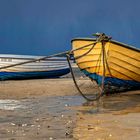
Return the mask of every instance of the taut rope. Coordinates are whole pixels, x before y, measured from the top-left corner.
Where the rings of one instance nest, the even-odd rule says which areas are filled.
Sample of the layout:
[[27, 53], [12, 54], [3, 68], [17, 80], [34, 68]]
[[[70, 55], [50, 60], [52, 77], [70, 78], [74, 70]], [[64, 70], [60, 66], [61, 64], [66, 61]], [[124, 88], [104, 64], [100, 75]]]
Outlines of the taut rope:
[[[47, 58], [56, 57], [62, 55], [66, 55], [68, 63], [72, 77], [74, 83], [76, 88], [78, 91], [82, 96], [83, 97], [87, 100], [90, 101], [95, 101], [99, 99], [100, 99], [100, 97], [104, 95], [104, 82], [106, 69], [105, 66], [106, 63], [108, 69], [109, 69], [108, 66], [106, 59], [105, 46], [106, 41], [108, 41], [112, 38], [106, 36], [103, 32], [103, 34], [96, 33], [98, 34], [95, 34], [95, 35], [97, 38], [95, 42], [81, 47], [76, 49], [70, 50], [72, 51], [67, 51], [55, 54], [48, 56], [42, 57], [40, 58], [27, 61], [18, 63], [17, 64], [7, 65], [9, 66], [0, 67], [0, 70], [16, 66], [25, 64], [34, 62], [49, 59]], [[80, 56], [79, 56], [74, 59], [78, 59], [86, 55], [91, 52], [94, 47], [98, 42], [101, 42], [102, 43], [102, 47], [103, 63], [103, 75], [102, 80], [101, 91], [96, 97], [91, 99], [84, 95], [84, 94], [80, 89], [76, 81], [75, 77], [70, 61], [70, 55], [74, 53], [76, 51], [87, 47], [93, 45], [88, 51]]]
[[26, 61], [15, 64], [13, 64], [6, 66], [0, 67], [0, 70], [12, 67], [16, 66], [30, 63], [38, 61], [45, 60], [52, 57], [55, 57], [68, 54], [71, 54], [75, 51], [79, 50], [83, 48], [85, 48], [89, 46], [95, 44], [93, 43], [86, 45], [76, 49], [69, 51], [67, 51], [55, 54], [43, 57], [36, 59]]

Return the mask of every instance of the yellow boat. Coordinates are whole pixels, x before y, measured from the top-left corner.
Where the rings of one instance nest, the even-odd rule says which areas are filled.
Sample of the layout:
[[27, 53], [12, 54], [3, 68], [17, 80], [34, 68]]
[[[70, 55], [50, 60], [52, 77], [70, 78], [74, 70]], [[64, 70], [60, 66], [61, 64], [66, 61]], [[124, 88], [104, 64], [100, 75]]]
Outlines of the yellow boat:
[[72, 40], [72, 45], [74, 57], [76, 62], [78, 66], [85, 74], [87, 76], [92, 79], [96, 81], [99, 86], [103, 85], [106, 87], [115, 87], [118, 89], [122, 88], [123, 89], [140, 89], [140, 49], [131, 46], [112, 40], [111, 37], [106, 36], [103, 32], [102, 34], [97, 33], [96, 36], [98, 38], [92, 39], [94, 38], [77, 38]]

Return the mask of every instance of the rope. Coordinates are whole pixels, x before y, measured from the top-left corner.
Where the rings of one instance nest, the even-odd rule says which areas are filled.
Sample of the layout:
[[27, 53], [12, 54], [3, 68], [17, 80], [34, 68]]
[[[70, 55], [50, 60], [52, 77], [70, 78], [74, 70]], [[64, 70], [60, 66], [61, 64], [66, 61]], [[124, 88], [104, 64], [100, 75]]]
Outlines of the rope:
[[88, 47], [88, 46], [96, 44], [98, 42], [96, 42], [86, 45], [83, 46], [76, 49], [70, 51], [70, 54], [74, 52], [75, 51]]
[[99, 99], [101, 99], [99, 98], [103, 95], [101, 91], [101, 94], [97, 94], [99, 95], [97, 96], [96, 97], [91, 99], [92, 98], [89, 98], [86, 96], [85, 95], [81, 90], [78, 85], [76, 81], [74, 73], [70, 62], [70, 58], [69, 54], [65, 55], [67, 56], [67, 59], [69, 66], [72, 77], [74, 83], [76, 88], [78, 91], [82, 96], [84, 98], [88, 101], [95, 101]]
[[[80, 89], [76, 81], [74, 73], [70, 62], [70, 58], [69, 54], [65, 55], [67, 56], [67, 59], [69, 66], [73, 81], [75, 85], [75, 86], [79, 92], [82, 96], [84, 98], [88, 101], [94, 101], [99, 100], [101, 96], [103, 96], [105, 92], [103, 91], [105, 90], [104, 83], [105, 79], [106, 67], [105, 65], [106, 63], [108, 70], [109, 68], [106, 58], [105, 45], [106, 41], [108, 41], [112, 38], [111, 37], [107, 37], [103, 32], [103, 34], [99, 34], [97, 35], [98, 37], [95, 43], [94, 42], [92, 48], [82, 55], [75, 58], [76, 59], [78, 59], [86, 55], [93, 49], [97, 42], [101, 42], [102, 43], [102, 47], [103, 63], [103, 72], [102, 81], [100, 94], [94, 98], [90, 99], [92, 98], [89, 98], [86, 96], [85, 95]], [[81, 47], [81, 48], [85, 48], [83, 47], [85, 46]], [[88, 46], [91, 45], [90, 43]], [[110, 70], [109, 72], [111, 73]]]
[[[104, 95], [104, 82], [106, 69], [105, 66], [106, 63], [107, 67], [108, 67], [107, 61], [104, 60], [106, 60], [105, 47], [104, 49], [105, 43], [105, 41], [107, 41], [111, 39], [111, 38], [108, 37], [104, 34], [96, 34], [98, 38], [97, 39], [95, 42], [81, 47], [70, 51], [63, 52], [48, 56], [43, 57], [36, 59], [31, 60], [19, 63], [10, 65], [8, 66], [0, 67], [0, 71], [2, 69], [4, 69], [12, 67], [19, 65], [21, 65], [34, 62], [44, 60], [49, 58], [58, 56], [62, 55], [66, 55], [68, 63], [72, 77], [74, 83], [76, 88], [77, 88], [78, 91], [82, 96], [84, 98], [88, 101], [95, 101], [100, 99], [100, 97]], [[94, 98], [90, 99], [92, 98], [89, 98], [86, 96], [85, 95], [80, 89], [76, 81], [75, 77], [70, 61], [70, 54], [73, 54], [75, 50], [76, 51], [82, 49], [89, 46], [93, 45], [88, 51], [80, 56], [79, 56], [74, 59], [78, 59], [86, 55], [91, 52], [94, 47], [95, 46], [97, 42], [102, 42], [102, 47], [103, 63], [103, 75], [102, 80], [101, 91], [99, 95]]]
[[[88, 46], [93, 45], [88, 51], [81, 55], [80, 55], [81, 56], [75, 57], [75, 60], [81, 58], [91, 52], [92, 50], [93, 49], [97, 42], [95, 42], [89, 45]], [[87, 45], [86, 46], [87, 46]]]
[[67, 52], [63, 52], [55, 54], [48, 56], [43, 57], [36, 59], [31, 60], [22, 62], [16, 64], [8, 65], [9, 66], [0, 67], [0, 71], [2, 69], [4, 69], [16, 66], [25, 64], [34, 62], [44, 60], [49, 58], [58, 56], [63, 55], [64, 55], [70, 52], [71, 51], [65, 51]]
[[72, 54], [73, 52], [81, 49], [89, 46], [95, 44], [93, 43], [86, 45], [76, 49], [69, 51], [67, 51], [55, 54], [43, 57], [36, 59], [31, 60], [22, 62], [16, 64], [12, 64], [7, 66], [0, 67], [0, 70], [12, 67], [16, 66], [30, 63], [43, 60], [53, 57], [55, 57], [68, 54]]

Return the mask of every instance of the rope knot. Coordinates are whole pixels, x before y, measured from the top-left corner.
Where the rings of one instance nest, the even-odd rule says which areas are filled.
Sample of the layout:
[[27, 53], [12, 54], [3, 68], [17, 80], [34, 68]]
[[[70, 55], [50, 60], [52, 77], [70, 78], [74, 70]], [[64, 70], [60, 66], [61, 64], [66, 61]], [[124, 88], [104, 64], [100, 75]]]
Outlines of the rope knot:
[[112, 39], [112, 37], [108, 36], [104, 33], [95, 33], [97, 34], [93, 34], [93, 36], [97, 37], [97, 42], [101, 42], [108, 41]]

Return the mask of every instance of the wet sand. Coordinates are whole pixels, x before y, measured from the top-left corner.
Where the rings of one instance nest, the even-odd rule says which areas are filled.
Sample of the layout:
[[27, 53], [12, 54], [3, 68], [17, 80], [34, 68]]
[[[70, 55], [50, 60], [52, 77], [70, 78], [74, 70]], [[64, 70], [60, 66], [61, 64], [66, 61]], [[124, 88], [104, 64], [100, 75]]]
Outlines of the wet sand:
[[[87, 103], [79, 94], [75, 88], [73, 82], [71, 78], [64, 78], [60, 79], [48, 79], [32, 80], [10, 81], [4, 81], [0, 82], [0, 140], [133, 140], [140, 140], [140, 91], [134, 91], [118, 94], [108, 96], [104, 96], [100, 101], [92, 103]], [[94, 93], [98, 92], [98, 88], [86, 79], [81, 78], [77, 81], [79, 81], [80, 86], [84, 92], [89, 93]]]

